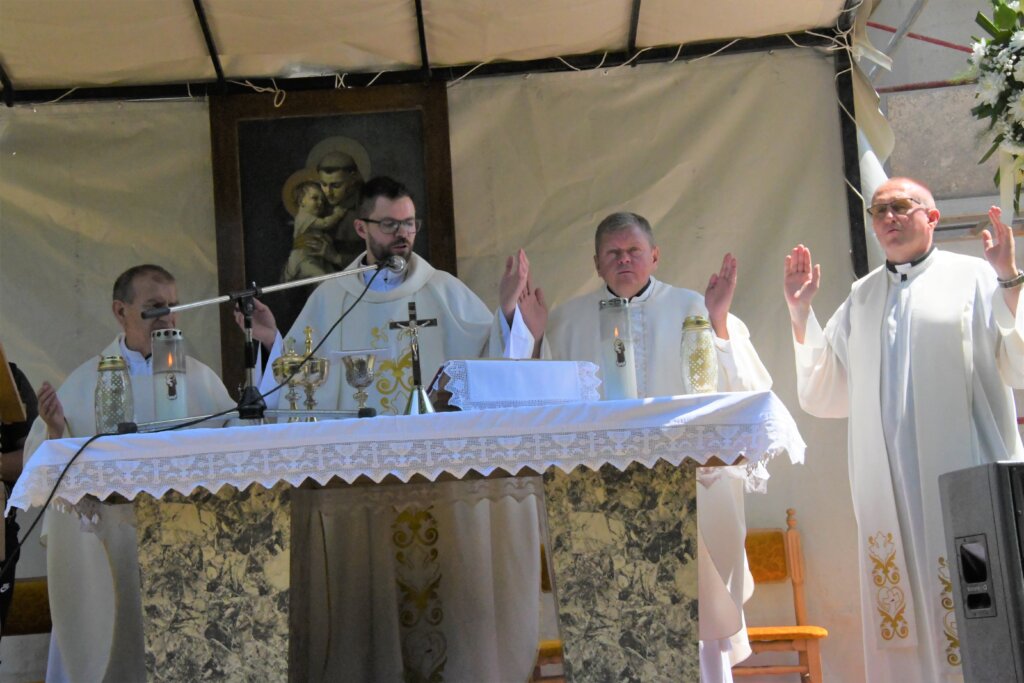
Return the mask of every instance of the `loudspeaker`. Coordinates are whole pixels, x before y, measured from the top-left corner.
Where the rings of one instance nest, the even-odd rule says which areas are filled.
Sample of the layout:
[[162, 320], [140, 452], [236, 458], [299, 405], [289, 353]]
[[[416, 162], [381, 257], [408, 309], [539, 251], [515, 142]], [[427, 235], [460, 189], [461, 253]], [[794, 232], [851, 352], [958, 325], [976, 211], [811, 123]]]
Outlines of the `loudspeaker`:
[[988, 683], [993, 681], [1024, 683], [1024, 462], [997, 462], [948, 473], [939, 477], [947, 551], [949, 557], [963, 672], [966, 682]]

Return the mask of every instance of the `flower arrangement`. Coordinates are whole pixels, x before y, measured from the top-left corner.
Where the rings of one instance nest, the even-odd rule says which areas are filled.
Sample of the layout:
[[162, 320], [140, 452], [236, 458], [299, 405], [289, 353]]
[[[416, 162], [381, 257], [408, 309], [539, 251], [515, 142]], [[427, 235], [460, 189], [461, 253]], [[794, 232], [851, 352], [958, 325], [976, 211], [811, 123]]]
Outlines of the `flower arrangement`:
[[[977, 119], [989, 121], [989, 132], [994, 133], [991, 146], [979, 163], [985, 162], [997, 150], [1001, 152], [1001, 170], [996, 175], [996, 184], [1000, 186], [1000, 175], [1006, 168], [1006, 158], [1013, 159], [1013, 171], [1019, 167], [1018, 160], [1024, 159], [1024, 17], [1020, 0], [992, 0], [993, 11], [991, 18], [979, 11], [975, 21], [989, 35], [980, 39], [974, 38], [972, 55], [969, 59], [972, 75], [977, 76], [976, 106], [970, 111]], [[1018, 174], [1011, 171], [1008, 175], [1014, 177], [1013, 189], [1015, 207], [1019, 202], [1020, 182]]]

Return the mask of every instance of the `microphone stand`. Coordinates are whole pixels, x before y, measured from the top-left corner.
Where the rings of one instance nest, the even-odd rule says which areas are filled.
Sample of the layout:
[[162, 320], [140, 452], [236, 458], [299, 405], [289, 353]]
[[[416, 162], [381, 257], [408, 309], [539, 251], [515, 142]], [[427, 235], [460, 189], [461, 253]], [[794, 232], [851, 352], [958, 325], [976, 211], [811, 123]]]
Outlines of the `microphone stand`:
[[385, 268], [398, 273], [406, 267], [405, 259], [398, 256], [392, 256], [376, 264], [354, 268], [324, 275], [311, 277], [261, 288], [254, 282], [248, 288], [217, 297], [168, 307], [151, 308], [142, 313], [142, 319], [159, 318], [169, 314], [210, 305], [236, 301], [243, 315], [244, 323], [243, 329], [245, 338], [245, 382], [238, 403], [238, 414], [241, 419], [263, 421], [266, 411], [266, 404], [255, 384], [255, 370], [258, 342], [252, 338], [252, 318], [255, 307], [253, 300], [265, 294], [318, 283], [332, 279]]

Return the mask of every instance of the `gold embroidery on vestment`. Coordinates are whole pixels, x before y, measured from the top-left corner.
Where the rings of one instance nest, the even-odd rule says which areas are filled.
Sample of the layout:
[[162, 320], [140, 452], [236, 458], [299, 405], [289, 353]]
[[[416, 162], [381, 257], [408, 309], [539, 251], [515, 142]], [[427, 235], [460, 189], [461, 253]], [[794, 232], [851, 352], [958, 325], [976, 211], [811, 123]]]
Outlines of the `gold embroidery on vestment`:
[[909, 634], [909, 625], [905, 617], [906, 603], [904, 591], [900, 585], [902, 581], [902, 573], [896, 561], [896, 549], [893, 533], [880, 532], [868, 538], [868, 552], [872, 565], [872, 580], [877, 589], [875, 595], [875, 607], [882, 621], [879, 625], [881, 637], [885, 640], [896, 638], [907, 638]]
[[443, 672], [447, 659], [447, 641], [440, 627], [445, 617], [439, 591], [442, 577], [436, 544], [439, 538], [436, 521], [429, 507], [422, 509], [410, 507], [397, 514], [392, 526], [396, 565], [396, 581], [399, 593], [399, 622], [402, 639], [403, 672], [405, 681], [443, 683]]
[[946, 558], [939, 556], [938, 561], [938, 578], [940, 586], [940, 602], [943, 618], [943, 633], [946, 640], [946, 661], [950, 666], [957, 667], [961, 665], [960, 647], [955, 612], [955, 605], [952, 593], [952, 584], [950, 576], [950, 570]]

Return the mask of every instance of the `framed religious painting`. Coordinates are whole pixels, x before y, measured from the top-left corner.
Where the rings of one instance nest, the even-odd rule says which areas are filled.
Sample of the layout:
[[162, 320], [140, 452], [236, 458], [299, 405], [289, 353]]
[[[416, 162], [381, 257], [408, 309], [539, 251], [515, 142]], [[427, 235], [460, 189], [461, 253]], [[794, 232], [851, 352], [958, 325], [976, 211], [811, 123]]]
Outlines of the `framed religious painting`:
[[[443, 83], [342, 90], [290, 92], [277, 107], [272, 94], [211, 96], [210, 110], [219, 282], [220, 292], [237, 291], [254, 283], [260, 287], [336, 272], [348, 268], [365, 248], [353, 227], [361, 185], [373, 176], [388, 175], [406, 184], [424, 224], [413, 249], [441, 269], [455, 274], [456, 261], [446, 92]], [[243, 382], [244, 365], [242, 336], [226, 306], [221, 313], [222, 365], [225, 384], [232, 391]], [[314, 285], [281, 290], [260, 298], [274, 311], [279, 331], [288, 332]]]

